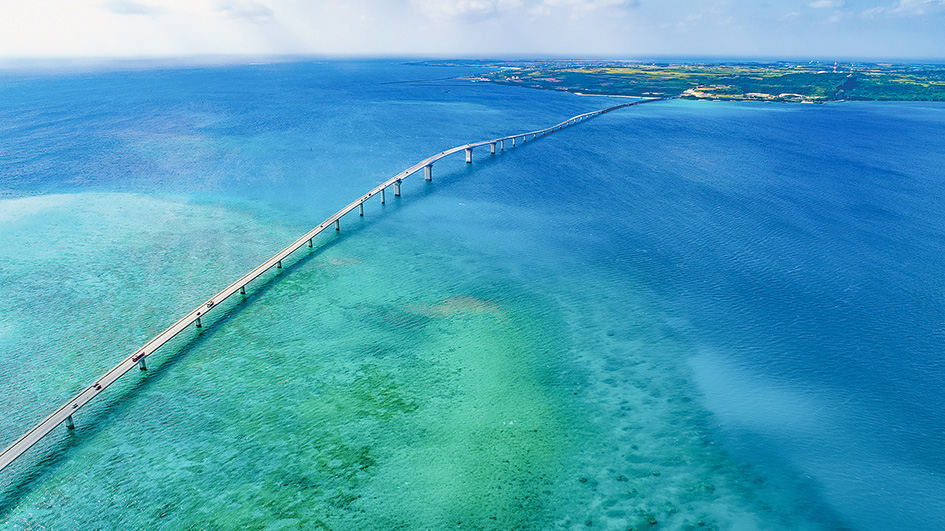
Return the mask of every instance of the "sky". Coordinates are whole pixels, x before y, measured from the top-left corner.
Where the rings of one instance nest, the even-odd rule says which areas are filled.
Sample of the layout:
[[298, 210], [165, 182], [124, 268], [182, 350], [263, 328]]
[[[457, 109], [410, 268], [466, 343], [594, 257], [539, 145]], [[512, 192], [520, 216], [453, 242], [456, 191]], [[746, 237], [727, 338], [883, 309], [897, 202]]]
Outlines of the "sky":
[[272, 56], [285, 54], [386, 56], [531, 57], [544, 56], [617, 58], [698, 57], [809, 59], [945, 59], [945, 0], [367, 0], [0, 0], [0, 58], [115, 57], [174, 57], [223, 54]]

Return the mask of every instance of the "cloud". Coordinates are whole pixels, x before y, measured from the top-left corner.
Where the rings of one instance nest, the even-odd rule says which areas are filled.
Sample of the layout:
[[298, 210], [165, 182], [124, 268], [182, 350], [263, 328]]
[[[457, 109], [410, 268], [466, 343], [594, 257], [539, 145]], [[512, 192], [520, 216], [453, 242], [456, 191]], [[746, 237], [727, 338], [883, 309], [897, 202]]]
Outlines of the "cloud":
[[945, 6], [945, 0], [899, 0], [892, 10], [893, 13], [909, 15], [923, 15], [932, 12], [941, 11]]
[[945, 0], [898, 0], [896, 3], [888, 6], [879, 6], [867, 9], [862, 12], [862, 15], [867, 18], [872, 18], [885, 15], [896, 16], [920, 16], [940, 13], [945, 12]]
[[833, 24], [840, 22], [849, 18], [850, 14], [845, 11], [835, 11], [829, 18], [828, 16], [827, 22]]
[[163, 12], [163, 9], [145, 4], [132, 0], [109, 0], [102, 5], [106, 10], [112, 13], [126, 15], [146, 15], [159, 13]]
[[570, 10], [571, 16], [578, 16], [602, 10], [621, 10], [639, 6], [639, 0], [542, 0], [539, 5], [532, 10], [538, 13], [547, 15], [559, 8], [566, 8]]
[[522, 0], [410, 0], [409, 5], [429, 17], [434, 18], [461, 18], [468, 21], [472, 21], [495, 17], [504, 12], [522, 7]]
[[843, 9], [847, 3], [843, 0], [816, 0], [809, 3], [808, 7], [815, 9], [819, 9], [824, 10], [828, 9], [833, 10], [831, 15], [825, 21], [830, 24], [835, 24], [849, 18], [851, 15], [851, 11]]
[[469, 21], [501, 17], [517, 11], [538, 15], [552, 15], [563, 11], [572, 16], [607, 10], [618, 10], [637, 6], [640, 0], [409, 0], [409, 5], [432, 18], [458, 18]]
[[[734, 0], [161, 0], [23, 0], [6, 2], [0, 22], [0, 61], [5, 57], [136, 56], [178, 56], [212, 54], [461, 55], [510, 54], [609, 55], [627, 57], [662, 55], [792, 56], [815, 55], [885, 56], [945, 58], [945, 40], [940, 39], [945, 0], [842, 0], [802, 0], [787, 2]], [[830, 25], [831, 16], [847, 18]]]
[[262, 23], [273, 22], [275, 12], [270, 7], [251, 0], [235, 0], [233, 1], [226, 1], [220, 4], [217, 9], [221, 12], [232, 18], [243, 19], [258, 23]]
[[609, 8], [632, 7], [639, 5], [639, 1], [635, 0], [543, 0], [541, 3], [547, 6], [566, 6], [576, 10], [587, 11], [592, 11]]

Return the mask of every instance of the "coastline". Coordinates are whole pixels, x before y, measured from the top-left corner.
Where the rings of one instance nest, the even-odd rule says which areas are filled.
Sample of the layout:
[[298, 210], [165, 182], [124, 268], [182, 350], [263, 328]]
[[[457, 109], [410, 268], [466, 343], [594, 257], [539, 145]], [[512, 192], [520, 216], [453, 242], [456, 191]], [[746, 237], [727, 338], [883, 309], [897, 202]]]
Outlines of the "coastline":
[[820, 103], [849, 100], [876, 101], [945, 101], [945, 69], [938, 65], [902, 64], [872, 64], [826, 65], [816, 62], [804, 63], [780, 62], [747, 64], [737, 63], [642, 63], [600, 62], [578, 64], [549, 61], [526, 63], [514, 68], [500, 65], [500, 69], [481, 74], [476, 79], [504, 85], [568, 92], [583, 95], [674, 98], [704, 100], [785, 102], [790, 103]]

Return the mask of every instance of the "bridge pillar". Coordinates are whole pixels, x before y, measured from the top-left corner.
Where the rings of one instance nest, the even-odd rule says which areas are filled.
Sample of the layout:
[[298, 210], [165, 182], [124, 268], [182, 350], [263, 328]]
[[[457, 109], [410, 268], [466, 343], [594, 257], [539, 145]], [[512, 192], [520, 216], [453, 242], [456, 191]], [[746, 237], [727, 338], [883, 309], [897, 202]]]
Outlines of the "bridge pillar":
[[472, 161], [472, 148], [466, 148], [465, 151], [466, 159], [466, 163], [471, 163]]
[[503, 151], [504, 151], [504, 140], [501, 140], [500, 143], [500, 150]]
[[195, 326], [198, 328], [202, 328], [201, 318], [199, 317], [199, 313], [197, 319], [196, 317]]
[[512, 137], [512, 146], [514, 147], [516, 144], [516, 138], [514, 137]]
[[313, 248], [313, 241], [314, 240], [310, 239], [308, 241], [308, 246], [309, 248]]
[[491, 154], [496, 154], [496, 142], [492, 142], [490, 145]]
[[431, 164], [424, 166], [424, 177], [426, 181], [432, 181], [432, 164]]
[[363, 217], [364, 215], [364, 211], [363, 202], [362, 202], [360, 203], [359, 204], [359, 216]]
[[394, 190], [394, 195], [398, 197], [401, 196], [401, 190], [400, 186], [401, 182], [400, 180], [393, 182]]
[[67, 429], [72, 430], [76, 429], [75, 428], [74, 422], [72, 416], [70, 415], [65, 419], [64, 423]]
[[138, 364], [140, 370], [145, 371], [147, 370], [146, 359], [147, 358], [141, 357], [143, 358], [139, 359]]
[[277, 260], [277, 265], [276, 263], [278, 269], [282, 269], [282, 264], [280, 259], [278, 262]]
[[336, 231], [340, 231], [340, 220], [335, 220], [334, 224], [335, 228]]
[[245, 290], [245, 286], [241, 286], [240, 289], [240, 293], [241, 295], [245, 295], [246, 294]]
[[382, 188], [380, 192], [381, 198], [381, 203], [384, 204], [385, 204], [385, 189]]

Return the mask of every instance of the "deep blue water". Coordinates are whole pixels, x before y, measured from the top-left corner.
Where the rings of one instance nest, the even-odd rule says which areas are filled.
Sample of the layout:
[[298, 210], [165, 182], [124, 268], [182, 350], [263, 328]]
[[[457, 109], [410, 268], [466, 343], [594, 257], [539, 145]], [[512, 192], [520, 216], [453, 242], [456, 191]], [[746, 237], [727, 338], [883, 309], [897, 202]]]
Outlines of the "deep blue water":
[[[533, 529], [937, 529], [945, 526], [945, 143], [945, 105], [928, 103], [839, 103], [808, 105], [667, 101], [626, 108], [493, 156], [479, 149], [471, 166], [458, 157], [436, 163], [433, 183], [407, 180], [402, 198], [367, 204], [365, 219], [345, 218], [340, 235], [321, 236], [318, 248], [262, 280], [246, 301], [233, 301], [202, 332], [188, 331], [153, 358], [148, 375], [131, 374], [78, 415], [75, 434], [60, 430], [0, 476], [0, 520], [4, 528]], [[14, 71], [0, 74], [0, 290], [0, 445], [5, 445], [163, 328], [371, 187], [427, 156], [458, 144], [536, 129], [620, 101], [446, 79], [477, 71], [385, 61], [330, 61], [220, 67], [147, 68], [62, 74]]]

